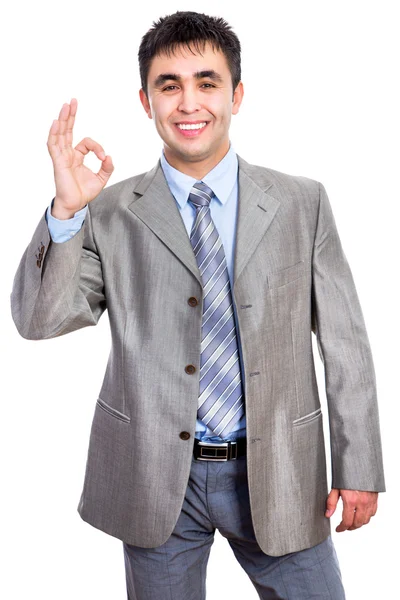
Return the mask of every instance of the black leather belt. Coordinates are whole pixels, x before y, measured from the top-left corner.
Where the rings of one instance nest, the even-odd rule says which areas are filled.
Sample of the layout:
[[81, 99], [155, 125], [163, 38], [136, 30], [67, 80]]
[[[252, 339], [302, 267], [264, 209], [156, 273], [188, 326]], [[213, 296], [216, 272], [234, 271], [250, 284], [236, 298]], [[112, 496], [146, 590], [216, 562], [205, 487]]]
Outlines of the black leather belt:
[[196, 438], [195, 438], [194, 443], [193, 454], [196, 460], [205, 460], [224, 461], [236, 459], [246, 454], [246, 438], [242, 437], [235, 440], [223, 442], [203, 442]]

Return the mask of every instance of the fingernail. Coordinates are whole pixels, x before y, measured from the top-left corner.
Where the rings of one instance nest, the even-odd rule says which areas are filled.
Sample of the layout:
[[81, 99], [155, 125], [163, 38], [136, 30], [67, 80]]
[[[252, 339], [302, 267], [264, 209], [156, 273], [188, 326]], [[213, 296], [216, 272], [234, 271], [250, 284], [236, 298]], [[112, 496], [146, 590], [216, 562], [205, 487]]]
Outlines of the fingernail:
[[99, 155], [99, 156], [103, 161], [106, 157], [106, 156], [104, 152], [101, 152]]

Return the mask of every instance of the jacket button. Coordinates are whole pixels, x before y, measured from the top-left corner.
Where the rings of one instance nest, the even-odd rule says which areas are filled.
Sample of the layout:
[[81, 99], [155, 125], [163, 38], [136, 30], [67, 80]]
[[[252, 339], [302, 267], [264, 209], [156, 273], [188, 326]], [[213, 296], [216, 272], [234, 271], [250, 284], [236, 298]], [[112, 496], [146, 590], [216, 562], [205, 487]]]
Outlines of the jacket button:
[[40, 267], [41, 267], [41, 260], [37, 260], [37, 266]]
[[185, 431], [184, 431], [180, 433], [179, 436], [182, 440], [188, 440], [190, 437], [190, 433], [189, 433]]
[[189, 374], [193, 374], [196, 370], [195, 366], [190, 364], [185, 367], [185, 372]]
[[188, 300], [188, 304], [193, 307], [196, 306], [197, 306], [198, 302], [196, 298], [194, 297], [190, 297]]

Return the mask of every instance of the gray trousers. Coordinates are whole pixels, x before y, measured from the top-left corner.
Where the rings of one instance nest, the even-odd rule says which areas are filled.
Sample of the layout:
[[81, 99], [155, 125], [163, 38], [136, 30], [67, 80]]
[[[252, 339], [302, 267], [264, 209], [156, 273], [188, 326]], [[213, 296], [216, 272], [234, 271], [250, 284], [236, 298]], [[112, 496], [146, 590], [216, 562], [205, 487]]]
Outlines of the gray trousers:
[[339, 565], [335, 549], [330, 536], [314, 547], [281, 556], [269, 556], [262, 551], [256, 541], [251, 518], [247, 478], [247, 465], [245, 456], [237, 459], [223, 462], [211, 461], [198, 461], [193, 457], [189, 481], [181, 512], [172, 534], [164, 544], [155, 548], [143, 548], [123, 543], [128, 600], [204, 600], [206, 596], [206, 570], [216, 527], [228, 541], [238, 562], [248, 575], [261, 600], [346, 600]]

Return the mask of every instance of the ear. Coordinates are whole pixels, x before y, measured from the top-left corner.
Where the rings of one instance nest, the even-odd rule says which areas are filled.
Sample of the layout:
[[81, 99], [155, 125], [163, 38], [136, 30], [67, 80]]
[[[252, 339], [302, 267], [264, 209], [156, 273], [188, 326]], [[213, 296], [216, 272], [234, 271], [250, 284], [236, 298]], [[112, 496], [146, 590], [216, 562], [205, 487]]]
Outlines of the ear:
[[235, 115], [239, 112], [240, 105], [241, 105], [244, 93], [243, 83], [241, 82], [240, 81], [235, 90], [233, 97], [232, 114]]
[[143, 89], [142, 88], [139, 90], [139, 94], [140, 100], [149, 118], [152, 119], [151, 108], [147, 97]]

